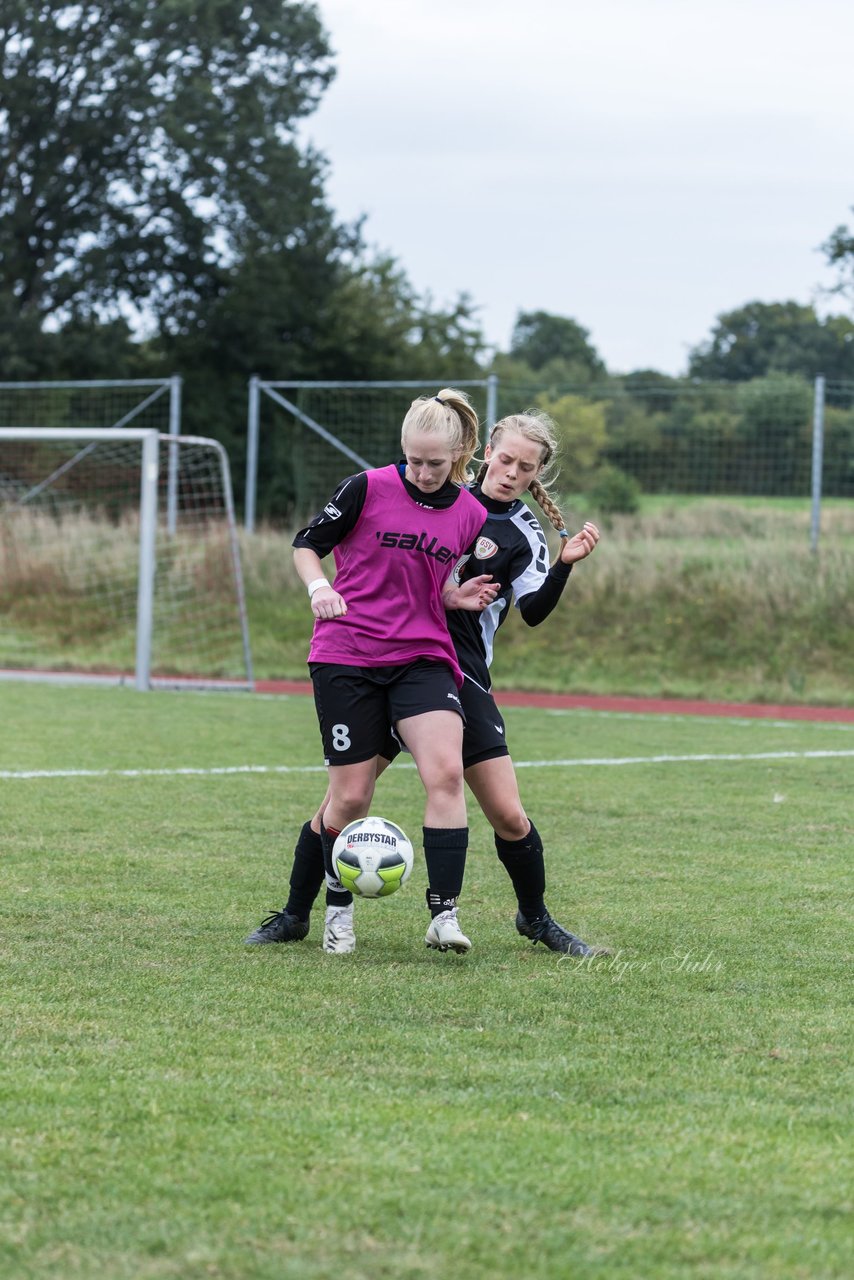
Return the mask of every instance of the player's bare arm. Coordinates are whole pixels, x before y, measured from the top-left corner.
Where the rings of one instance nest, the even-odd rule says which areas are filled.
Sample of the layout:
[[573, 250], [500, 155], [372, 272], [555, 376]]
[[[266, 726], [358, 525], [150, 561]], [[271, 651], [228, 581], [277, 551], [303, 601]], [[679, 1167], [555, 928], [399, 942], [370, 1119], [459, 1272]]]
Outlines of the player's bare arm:
[[443, 590], [443, 603], [446, 610], [459, 609], [479, 612], [486, 608], [497, 597], [498, 585], [493, 582], [491, 574], [484, 574], [472, 578], [460, 585], [455, 584], [451, 575]]
[[319, 619], [331, 619], [343, 616], [347, 613], [346, 603], [342, 597], [327, 580], [319, 556], [309, 547], [299, 547], [294, 550], [294, 563], [297, 573], [308, 591], [313, 615]]
[[559, 558], [564, 564], [573, 564], [589, 556], [594, 550], [600, 539], [600, 532], [597, 526], [592, 522], [585, 522], [583, 528], [572, 537], [563, 540]]

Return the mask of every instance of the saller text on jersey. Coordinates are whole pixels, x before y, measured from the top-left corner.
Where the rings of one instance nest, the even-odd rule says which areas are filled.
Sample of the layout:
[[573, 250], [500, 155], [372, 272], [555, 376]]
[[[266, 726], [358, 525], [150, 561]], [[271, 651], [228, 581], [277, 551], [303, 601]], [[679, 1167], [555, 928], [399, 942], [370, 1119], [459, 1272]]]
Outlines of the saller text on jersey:
[[427, 543], [428, 533], [424, 531], [417, 535], [413, 533], [385, 532], [376, 531], [376, 536], [382, 548], [396, 548], [400, 550], [414, 550], [434, 557], [441, 563], [447, 563], [455, 557], [452, 549], [443, 545], [437, 546], [438, 538], [434, 536]]

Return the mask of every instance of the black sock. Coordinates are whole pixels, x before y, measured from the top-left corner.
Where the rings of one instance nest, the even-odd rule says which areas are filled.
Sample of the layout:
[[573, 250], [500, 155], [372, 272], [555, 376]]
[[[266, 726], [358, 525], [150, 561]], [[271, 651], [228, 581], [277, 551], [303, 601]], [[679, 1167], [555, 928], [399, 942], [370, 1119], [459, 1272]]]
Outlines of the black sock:
[[[327, 828], [321, 818], [321, 837], [327, 884], [326, 895], [326, 906], [345, 906], [352, 903], [353, 897], [349, 890], [343, 889], [334, 872], [332, 861], [332, 852], [335, 841], [340, 832], [337, 828]], [[330, 881], [334, 882], [339, 888], [332, 887]]]
[[294, 858], [290, 878], [290, 891], [285, 910], [303, 920], [308, 920], [313, 905], [324, 881], [324, 862], [321, 836], [312, 829], [310, 822], [306, 822], [303, 826], [294, 850]]
[[548, 913], [544, 902], [545, 882], [545, 873], [542, 841], [532, 822], [528, 834], [520, 840], [508, 841], [495, 834], [495, 843], [498, 856], [510, 876], [521, 912], [529, 922], [541, 919]]
[[428, 882], [427, 901], [432, 917], [456, 906], [463, 882], [468, 842], [468, 827], [458, 828], [431, 828], [423, 827], [423, 843]]

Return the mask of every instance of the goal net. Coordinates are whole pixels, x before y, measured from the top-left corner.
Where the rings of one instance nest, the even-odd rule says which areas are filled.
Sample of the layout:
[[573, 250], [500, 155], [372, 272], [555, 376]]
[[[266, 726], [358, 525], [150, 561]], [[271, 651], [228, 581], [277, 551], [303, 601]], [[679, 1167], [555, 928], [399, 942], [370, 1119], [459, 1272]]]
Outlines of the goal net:
[[0, 382], [0, 428], [64, 427], [107, 428], [130, 426], [141, 429], [155, 429], [177, 435], [180, 429], [182, 379], [176, 375], [165, 379], [147, 379], [83, 381]]
[[252, 675], [244, 592], [227, 456], [218, 441], [124, 427], [119, 429], [0, 428], [0, 670], [18, 675], [133, 681], [137, 687], [252, 687]]

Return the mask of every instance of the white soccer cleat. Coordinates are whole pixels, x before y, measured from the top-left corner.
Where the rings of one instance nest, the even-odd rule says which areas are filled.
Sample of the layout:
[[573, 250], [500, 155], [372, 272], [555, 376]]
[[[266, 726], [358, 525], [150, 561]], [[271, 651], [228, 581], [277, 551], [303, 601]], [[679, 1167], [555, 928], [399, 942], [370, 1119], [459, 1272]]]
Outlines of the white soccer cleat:
[[332, 954], [341, 954], [352, 953], [356, 946], [356, 938], [354, 929], [353, 908], [352, 903], [346, 906], [327, 906], [325, 921], [322, 947], [325, 952]]
[[460, 954], [467, 953], [471, 948], [471, 941], [462, 933], [457, 918], [457, 908], [452, 908], [441, 913], [432, 919], [425, 938], [426, 945], [430, 948], [442, 951], [452, 950]]

